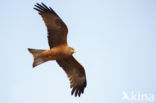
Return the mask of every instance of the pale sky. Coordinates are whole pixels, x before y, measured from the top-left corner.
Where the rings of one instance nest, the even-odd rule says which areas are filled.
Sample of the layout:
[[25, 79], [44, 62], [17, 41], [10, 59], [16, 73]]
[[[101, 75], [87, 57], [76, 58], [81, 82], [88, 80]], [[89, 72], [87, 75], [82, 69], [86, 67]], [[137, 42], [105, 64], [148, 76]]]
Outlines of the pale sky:
[[[123, 91], [127, 93], [129, 97], [131, 92], [146, 94], [152, 94], [156, 97], [156, 85], [155, 81], [156, 75], [156, 0], [76, 0], [43, 0], [45, 1], [37, 0], [2, 0], [0, 8], [0, 45], [1, 49], [0, 54], [1, 59], [0, 76], [0, 103], [136, 103], [126, 100], [122, 100]], [[85, 67], [87, 78], [87, 86], [83, 94], [80, 98], [76, 98], [70, 94], [71, 92], [69, 81], [66, 75], [62, 69], [54, 60], [40, 65], [33, 69], [32, 66], [33, 59], [31, 54], [27, 50], [27, 48], [44, 49], [49, 49], [47, 38], [47, 32], [43, 20], [33, 8], [35, 3], [44, 2], [47, 6], [51, 6], [67, 25], [69, 30], [68, 37], [68, 41], [69, 45], [75, 48], [78, 52], [73, 56]]]

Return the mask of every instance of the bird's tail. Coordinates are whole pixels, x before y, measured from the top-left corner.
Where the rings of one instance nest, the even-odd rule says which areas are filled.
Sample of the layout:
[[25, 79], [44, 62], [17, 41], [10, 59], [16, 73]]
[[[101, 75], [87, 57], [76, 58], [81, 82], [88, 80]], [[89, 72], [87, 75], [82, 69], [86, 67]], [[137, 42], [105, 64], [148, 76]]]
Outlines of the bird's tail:
[[28, 51], [32, 54], [34, 59], [33, 66], [34, 67], [40, 64], [44, 63], [44, 60], [43, 62], [42, 58], [40, 54], [44, 51], [46, 50], [34, 49], [32, 49], [28, 48]]

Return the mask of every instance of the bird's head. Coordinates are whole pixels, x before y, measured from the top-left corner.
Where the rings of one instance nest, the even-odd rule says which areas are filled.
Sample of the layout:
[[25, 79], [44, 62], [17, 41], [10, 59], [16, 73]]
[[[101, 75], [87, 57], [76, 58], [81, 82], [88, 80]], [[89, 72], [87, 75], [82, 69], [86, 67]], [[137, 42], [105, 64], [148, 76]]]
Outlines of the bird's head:
[[74, 48], [70, 47], [70, 49], [73, 55], [73, 53], [76, 53], [76, 50]]

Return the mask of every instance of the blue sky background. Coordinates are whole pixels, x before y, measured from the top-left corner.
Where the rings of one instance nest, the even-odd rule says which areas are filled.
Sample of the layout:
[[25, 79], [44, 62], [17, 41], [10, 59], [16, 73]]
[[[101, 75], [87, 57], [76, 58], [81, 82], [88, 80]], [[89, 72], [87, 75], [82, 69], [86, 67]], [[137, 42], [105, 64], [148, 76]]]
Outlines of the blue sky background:
[[[156, 85], [155, 81], [156, 75], [156, 0], [76, 0], [43, 0], [45, 1], [37, 0], [1, 0], [0, 13], [0, 45], [1, 49], [0, 54], [1, 59], [0, 76], [0, 102], [3, 103], [131, 103], [128, 101], [121, 101], [123, 91], [129, 92], [134, 91], [144, 93], [151, 93], [156, 96]], [[86, 72], [88, 85], [80, 99], [70, 95], [71, 91], [69, 81], [63, 70], [59, 67], [55, 61], [51, 61], [43, 64], [32, 70], [32, 65], [33, 59], [31, 54], [27, 50], [27, 48], [45, 49], [49, 49], [47, 38], [47, 33], [45, 25], [41, 18], [35, 10], [33, 10], [34, 4], [38, 2], [44, 2], [47, 6], [51, 6], [67, 25], [69, 30], [68, 37], [68, 43], [78, 51], [74, 56], [80, 63], [84, 65]]]

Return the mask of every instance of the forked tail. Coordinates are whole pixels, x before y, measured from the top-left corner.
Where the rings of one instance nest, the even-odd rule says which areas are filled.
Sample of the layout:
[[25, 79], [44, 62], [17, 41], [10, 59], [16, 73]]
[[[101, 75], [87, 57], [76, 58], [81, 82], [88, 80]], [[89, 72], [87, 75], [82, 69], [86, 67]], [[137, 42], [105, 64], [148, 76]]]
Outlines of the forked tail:
[[28, 51], [32, 54], [34, 59], [33, 66], [34, 67], [40, 64], [41, 64], [45, 62], [43, 61], [41, 56], [39, 55], [44, 51], [46, 50], [34, 49], [32, 49], [28, 48]]

